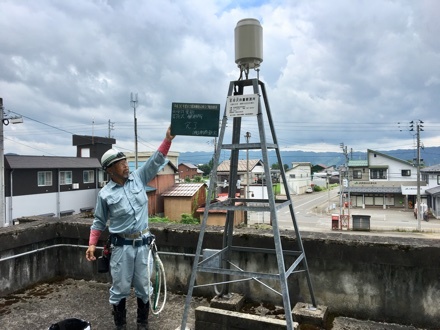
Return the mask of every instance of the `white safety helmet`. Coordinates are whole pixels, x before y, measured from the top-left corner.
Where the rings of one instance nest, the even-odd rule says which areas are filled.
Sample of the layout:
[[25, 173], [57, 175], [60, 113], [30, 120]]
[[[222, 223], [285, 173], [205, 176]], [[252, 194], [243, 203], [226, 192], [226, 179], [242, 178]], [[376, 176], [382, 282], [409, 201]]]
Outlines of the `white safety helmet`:
[[126, 158], [125, 154], [115, 149], [111, 149], [107, 151], [106, 151], [101, 158], [101, 164], [103, 169], [105, 170], [109, 167], [114, 163], [118, 161]]

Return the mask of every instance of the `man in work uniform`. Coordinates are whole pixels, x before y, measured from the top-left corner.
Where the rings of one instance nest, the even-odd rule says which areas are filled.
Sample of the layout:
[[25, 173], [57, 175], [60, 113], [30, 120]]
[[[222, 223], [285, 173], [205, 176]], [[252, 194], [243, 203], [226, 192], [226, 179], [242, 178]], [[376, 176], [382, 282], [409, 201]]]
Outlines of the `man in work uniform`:
[[110, 268], [112, 279], [109, 302], [113, 305], [113, 313], [116, 329], [126, 329], [126, 299], [130, 294], [132, 284], [137, 298], [137, 329], [148, 329], [149, 299], [152, 290], [147, 273], [148, 249], [151, 242], [151, 235], [148, 228], [148, 204], [146, 192], [146, 186], [156, 175], [167, 162], [166, 157], [174, 137], [168, 127], [165, 139], [156, 152], [138, 169], [130, 173], [126, 157], [122, 152], [112, 149], [105, 152], [101, 159], [102, 168], [109, 174], [110, 180], [99, 192], [95, 209], [94, 219], [91, 229], [88, 248], [86, 252], [86, 258], [90, 261], [96, 260], [95, 254], [96, 246], [101, 234], [105, 230], [108, 220], [111, 240], [113, 248], [110, 260]]

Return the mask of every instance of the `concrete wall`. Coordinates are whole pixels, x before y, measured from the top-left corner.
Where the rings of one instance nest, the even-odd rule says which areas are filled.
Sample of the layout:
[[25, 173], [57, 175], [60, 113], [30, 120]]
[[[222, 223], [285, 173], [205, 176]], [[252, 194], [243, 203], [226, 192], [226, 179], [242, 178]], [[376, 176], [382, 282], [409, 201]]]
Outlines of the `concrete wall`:
[[[440, 262], [440, 240], [419, 238], [379, 236], [334, 232], [328, 234], [303, 232], [302, 236], [314, 288], [317, 304], [328, 306], [331, 313], [364, 319], [411, 324], [421, 327], [436, 328], [440, 317]], [[37, 249], [42, 251], [0, 262], [0, 297], [40, 282], [49, 281], [57, 276], [100, 281], [109, 281], [109, 274], [98, 274], [95, 263], [87, 262], [85, 258], [85, 248], [77, 245], [87, 245], [91, 219], [81, 219], [78, 215], [54, 220], [41, 220], [0, 229], [0, 259]], [[152, 232], [156, 235], [158, 246], [167, 276], [167, 287], [174, 292], [186, 293], [188, 280], [199, 235], [198, 226], [175, 224], [152, 224]], [[231, 259], [244, 270], [275, 273], [277, 268], [275, 255], [236, 253]], [[271, 231], [244, 229], [235, 229], [233, 245], [269, 248], [273, 248], [273, 237]], [[230, 291], [244, 294], [250, 300], [271, 302], [282, 306], [282, 299], [254, 281], [246, 281], [231, 285]], [[289, 289], [292, 307], [298, 301], [310, 302], [309, 292], [304, 274], [300, 273], [289, 277]], [[204, 249], [220, 249], [222, 242], [222, 227], [209, 227], [205, 233]], [[283, 250], [296, 250], [297, 243], [291, 231], [282, 231]], [[214, 275], [198, 272], [197, 284], [214, 282]], [[194, 295], [214, 296], [213, 286], [194, 290]], [[74, 246], [46, 248], [55, 244], [70, 244]], [[272, 287], [277, 287], [279, 283], [269, 283]], [[179, 253], [171, 255], [166, 252]]]

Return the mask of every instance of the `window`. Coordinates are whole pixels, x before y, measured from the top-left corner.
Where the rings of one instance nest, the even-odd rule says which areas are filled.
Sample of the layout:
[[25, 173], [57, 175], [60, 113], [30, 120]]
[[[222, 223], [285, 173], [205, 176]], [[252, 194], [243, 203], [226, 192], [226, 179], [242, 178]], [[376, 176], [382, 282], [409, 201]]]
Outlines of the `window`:
[[289, 174], [290, 178], [295, 178], [295, 174], [290, 174], [290, 176]]
[[50, 171], [40, 171], [42, 172], [38, 172], [38, 186], [52, 186], [52, 172]]
[[387, 179], [387, 169], [377, 168], [379, 169], [370, 169], [370, 179]]
[[60, 176], [59, 181], [60, 179], [60, 185], [65, 185], [72, 184], [72, 172], [70, 171], [60, 171]]
[[360, 170], [353, 170], [353, 179], [362, 179], [362, 171]]
[[105, 181], [105, 172], [101, 169], [99, 169], [98, 172], [98, 182], [102, 182]]
[[440, 175], [437, 175], [437, 185], [440, 185]]
[[404, 176], [411, 176], [411, 170], [401, 170], [401, 175]]
[[81, 148], [81, 157], [86, 158], [90, 157], [90, 148]]
[[92, 170], [86, 170], [84, 171], [83, 172], [83, 183], [93, 183], [94, 181], [94, 171]]

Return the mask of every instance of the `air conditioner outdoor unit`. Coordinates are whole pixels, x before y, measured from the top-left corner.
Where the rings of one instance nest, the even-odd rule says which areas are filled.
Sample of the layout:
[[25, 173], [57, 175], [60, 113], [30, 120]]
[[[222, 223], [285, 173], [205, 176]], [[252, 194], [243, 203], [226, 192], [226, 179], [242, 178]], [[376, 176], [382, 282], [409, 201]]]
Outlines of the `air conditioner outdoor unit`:
[[79, 189], [79, 183], [73, 183], [72, 185], [72, 189]]
[[100, 182], [99, 183], [99, 187], [101, 188], [105, 186], [107, 182], [108, 181], [102, 181]]

